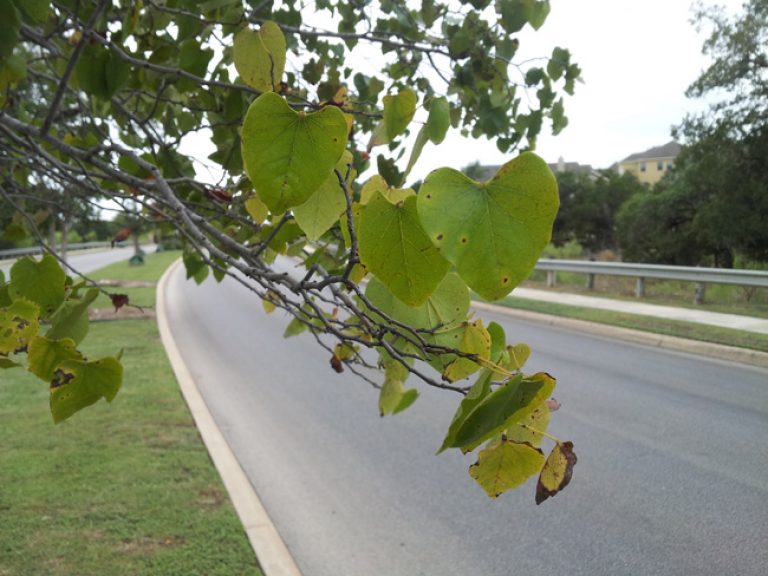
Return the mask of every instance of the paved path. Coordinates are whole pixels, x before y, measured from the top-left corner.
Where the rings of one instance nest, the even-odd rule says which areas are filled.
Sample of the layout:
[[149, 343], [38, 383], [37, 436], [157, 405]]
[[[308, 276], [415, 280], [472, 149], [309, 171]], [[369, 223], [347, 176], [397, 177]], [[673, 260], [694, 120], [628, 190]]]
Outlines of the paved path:
[[768, 335], [768, 319], [737, 315], [712, 312], [688, 308], [682, 308], [621, 300], [526, 288], [515, 288], [512, 295], [521, 298], [569, 305], [664, 318], [760, 333]]

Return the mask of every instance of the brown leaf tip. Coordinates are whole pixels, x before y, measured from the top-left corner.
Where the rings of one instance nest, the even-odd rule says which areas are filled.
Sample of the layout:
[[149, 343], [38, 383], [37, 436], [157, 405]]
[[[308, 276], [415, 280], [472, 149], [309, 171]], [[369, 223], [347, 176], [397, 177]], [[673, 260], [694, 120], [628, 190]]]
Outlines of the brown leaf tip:
[[558, 443], [553, 449], [546, 461], [539, 477], [536, 489], [535, 499], [537, 506], [548, 498], [554, 496], [564, 489], [570, 482], [572, 477], [573, 469], [577, 461], [577, 457], [573, 451], [573, 443], [569, 441]]

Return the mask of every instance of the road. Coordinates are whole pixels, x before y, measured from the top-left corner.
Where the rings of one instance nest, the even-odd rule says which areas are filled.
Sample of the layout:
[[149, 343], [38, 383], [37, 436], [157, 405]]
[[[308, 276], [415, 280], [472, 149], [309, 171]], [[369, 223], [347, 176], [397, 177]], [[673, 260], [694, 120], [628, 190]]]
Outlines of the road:
[[[84, 274], [113, 263], [129, 259], [133, 254], [133, 246], [129, 247], [117, 247], [113, 249], [103, 250], [91, 250], [72, 252], [68, 254], [68, 263], [79, 271]], [[0, 268], [6, 275], [13, 264], [12, 260], [0, 262]]]
[[546, 370], [559, 378], [555, 395], [563, 406], [553, 417], [550, 433], [573, 441], [579, 459], [571, 485], [561, 494], [537, 507], [534, 503], [535, 481], [492, 502], [466, 473], [474, 458], [452, 453], [434, 456], [459, 399], [454, 394], [426, 389], [413, 407], [396, 417], [378, 418], [376, 391], [351, 376], [332, 372], [325, 354], [307, 334], [287, 340], [280, 338], [288, 319], [279, 313], [264, 315], [259, 301], [234, 282], [194, 284], [185, 281], [179, 268], [169, 283], [166, 304], [175, 339], [212, 412], [305, 576], [463, 575], [504, 576], [511, 575], [765, 575], [768, 564], [768, 371], [645, 347], [486, 314], [503, 324], [511, 341], [527, 341], [534, 350], [528, 369]]

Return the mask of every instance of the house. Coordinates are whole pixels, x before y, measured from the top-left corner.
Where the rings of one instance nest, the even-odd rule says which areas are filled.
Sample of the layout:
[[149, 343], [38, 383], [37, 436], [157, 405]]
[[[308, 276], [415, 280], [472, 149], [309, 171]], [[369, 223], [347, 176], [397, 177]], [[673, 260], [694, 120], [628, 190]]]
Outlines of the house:
[[[584, 164], [580, 164], [576, 162], [566, 162], [561, 156], [556, 163], [547, 164], [554, 174], [568, 172], [584, 172], [596, 177], [597, 173], [590, 165]], [[478, 181], [487, 180], [494, 176], [501, 166], [497, 165], [489, 166], [481, 165], [478, 163], [464, 168], [462, 171], [470, 177]]]
[[644, 152], [632, 154], [618, 163], [618, 172], [621, 174], [628, 172], [634, 175], [640, 182], [652, 185], [659, 181], [673, 166], [674, 161], [680, 150], [680, 144], [674, 141], [672, 141], [664, 145], [652, 148]]

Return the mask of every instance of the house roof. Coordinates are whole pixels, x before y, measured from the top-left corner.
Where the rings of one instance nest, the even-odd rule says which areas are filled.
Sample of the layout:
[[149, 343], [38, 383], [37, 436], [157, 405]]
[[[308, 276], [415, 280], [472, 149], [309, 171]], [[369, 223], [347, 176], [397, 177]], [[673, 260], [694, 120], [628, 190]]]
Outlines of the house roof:
[[643, 160], [650, 160], [664, 158], [673, 158], [677, 156], [681, 148], [680, 144], [674, 141], [672, 141], [662, 146], [658, 146], [639, 153], [632, 154], [621, 161], [622, 163]]

